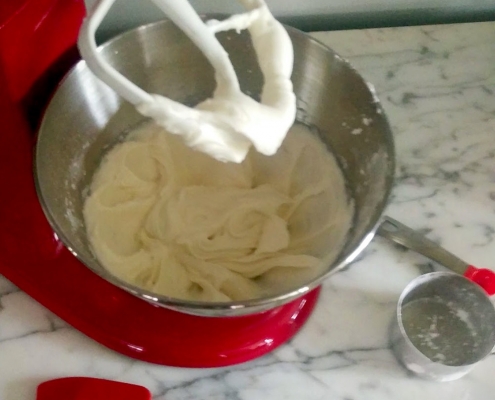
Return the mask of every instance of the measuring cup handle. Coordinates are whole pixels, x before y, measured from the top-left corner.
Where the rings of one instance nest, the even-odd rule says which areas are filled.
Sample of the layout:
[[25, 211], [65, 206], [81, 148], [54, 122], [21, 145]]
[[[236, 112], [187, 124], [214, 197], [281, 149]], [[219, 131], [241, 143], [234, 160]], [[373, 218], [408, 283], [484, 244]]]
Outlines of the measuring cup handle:
[[425, 256], [476, 283], [480, 286], [490, 295], [495, 294], [495, 273], [488, 269], [480, 269], [468, 264], [443, 248], [439, 245], [419, 233], [396, 220], [390, 217], [385, 216], [376, 233], [380, 236], [399, 244], [424, 256]]
[[416, 252], [442, 265], [459, 274], [463, 275], [467, 268], [468, 264], [434, 242], [428, 239], [423, 235], [410, 228], [391, 217], [385, 216], [377, 230], [377, 234], [385, 238]]
[[495, 273], [491, 270], [482, 268], [478, 268], [471, 265], [469, 265], [464, 274], [465, 277], [476, 283], [480, 286], [490, 295], [495, 295]]

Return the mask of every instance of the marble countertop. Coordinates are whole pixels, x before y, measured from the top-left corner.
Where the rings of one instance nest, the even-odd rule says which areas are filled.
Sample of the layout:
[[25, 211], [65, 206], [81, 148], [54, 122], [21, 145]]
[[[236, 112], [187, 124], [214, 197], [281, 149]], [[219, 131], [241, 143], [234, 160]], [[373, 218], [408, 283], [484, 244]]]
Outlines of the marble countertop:
[[[377, 399], [418, 400], [476, 400], [495, 398], [495, 356], [488, 357], [466, 377], [450, 383], [434, 383], [412, 377], [398, 365], [388, 346], [387, 330], [401, 291], [411, 279], [434, 267], [421, 256], [398, 249], [380, 238], [375, 238], [356, 263], [325, 282], [320, 300], [311, 318], [295, 338], [272, 353], [254, 361], [228, 368], [208, 369], [185, 369], [157, 366], [127, 358], [105, 348], [76, 331], [0, 276], [0, 399], [5, 400], [34, 399], [36, 385], [45, 380], [66, 376], [93, 376], [139, 384], [151, 390], [155, 400], [261, 400], [370, 400]], [[495, 22], [482, 23], [313, 33], [317, 38], [351, 61], [360, 73], [375, 86], [395, 133], [398, 163], [396, 184], [387, 214], [423, 232], [472, 264], [495, 269], [495, 89]]]

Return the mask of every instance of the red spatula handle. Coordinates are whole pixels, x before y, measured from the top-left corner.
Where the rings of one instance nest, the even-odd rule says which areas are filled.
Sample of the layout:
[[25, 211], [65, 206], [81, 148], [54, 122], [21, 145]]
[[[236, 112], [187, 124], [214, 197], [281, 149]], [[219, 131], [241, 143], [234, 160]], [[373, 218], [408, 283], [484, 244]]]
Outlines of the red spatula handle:
[[469, 265], [464, 274], [465, 277], [476, 283], [480, 286], [490, 295], [495, 295], [495, 272], [491, 270], [482, 268], [478, 268], [471, 265]]
[[81, 377], [67, 377], [44, 382], [38, 386], [36, 400], [111, 400], [115, 399], [122, 400], [151, 400], [151, 393], [145, 388], [141, 386], [97, 378]]

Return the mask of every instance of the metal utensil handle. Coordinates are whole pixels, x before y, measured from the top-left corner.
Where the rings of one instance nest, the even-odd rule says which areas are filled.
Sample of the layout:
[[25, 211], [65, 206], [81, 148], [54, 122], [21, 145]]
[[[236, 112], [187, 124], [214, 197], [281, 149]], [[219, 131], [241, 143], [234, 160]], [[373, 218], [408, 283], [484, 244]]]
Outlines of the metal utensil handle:
[[426, 238], [426, 237], [392, 218], [385, 216], [376, 233], [380, 236], [392, 241], [418, 253], [434, 261], [459, 274], [464, 275], [465, 272], [469, 265], [465, 262], [446, 250], [436, 243]]

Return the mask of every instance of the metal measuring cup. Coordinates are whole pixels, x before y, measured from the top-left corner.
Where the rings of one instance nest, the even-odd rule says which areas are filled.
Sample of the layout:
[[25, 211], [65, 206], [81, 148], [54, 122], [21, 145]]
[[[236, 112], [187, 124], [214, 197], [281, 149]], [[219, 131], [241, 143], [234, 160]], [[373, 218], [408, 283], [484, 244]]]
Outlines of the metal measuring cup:
[[[495, 345], [495, 309], [486, 291], [493, 294], [493, 271], [474, 268], [415, 231], [387, 216], [377, 231], [379, 235], [420, 253], [440, 263], [456, 272], [434, 272], [422, 275], [409, 283], [400, 296], [390, 333], [392, 350], [399, 362], [409, 370], [424, 378], [439, 381], [450, 381], [464, 376], [480, 361], [490, 354]], [[473, 269], [478, 275], [465, 272]]]
[[462, 276], [449, 272], [432, 272], [418, 277], [408, 284], [400, 297], [391, 330], [391, 347], [398, 361], [409, 370], [423, 378], [440, 381], [448, 381], [460, 378], [469, 372], [480, 361], [490, 354], [495, 345], [495, 309], [486, 293], [476, 284]]

